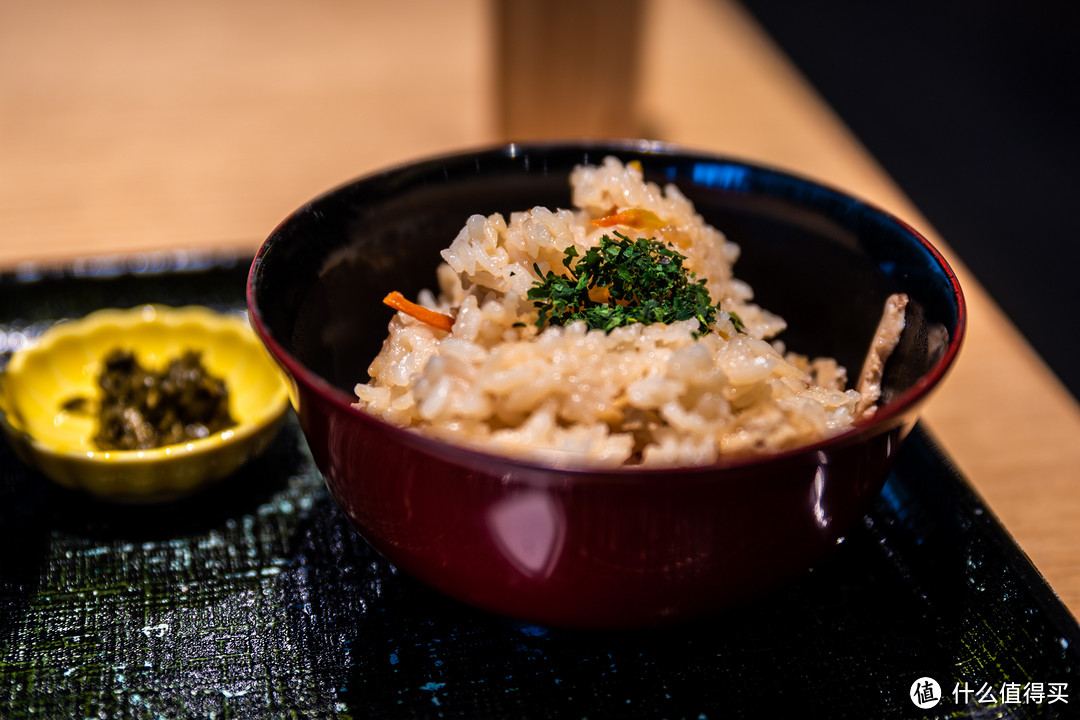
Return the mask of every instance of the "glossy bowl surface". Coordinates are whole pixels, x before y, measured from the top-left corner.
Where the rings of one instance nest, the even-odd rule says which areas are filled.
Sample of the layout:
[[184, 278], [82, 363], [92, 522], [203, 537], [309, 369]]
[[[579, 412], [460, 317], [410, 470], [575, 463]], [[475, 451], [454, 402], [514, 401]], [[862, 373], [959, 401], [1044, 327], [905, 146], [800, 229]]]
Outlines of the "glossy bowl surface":
[[[0, 423], [20, 458], [59, 484], [118, 501], [145, 502], [171, 499], [229, 475], [268, 446], [281, 424], [289, 405], [286, 381], [242, 315], [223, 314], [198, 306], [179, 308], [148, 305], [122, 310], [100, 310], [76, 320], [62, 322], [45, 331], [35, 344], [14, 354], [0, 380]], [[143, 366], [157, 368], [190, 349], [200, 351], [207, 372], [224, 379], [230, 395], [230, 412], [238, 424], [229, 429], [198, 440], [140, 451], [99, 451], [92, 439], [97, 424], [93, 415], [65, 412], [60, 405], [73, 397], [97, 397], [96, 381], [106, 354], [119, 347], [131, 350]]]
[[[813, 567], [861, 517], [884, 482], [899, 444], [916, 421], [919, 408], [953, 363], [964, 335], [965, 309], [958, 282], [938, 252], [908, 225], [860, 200], [775, 169], [651, 142], [619, 141], [501, 146], [417, 161], [347, 183], [303, 206], [280, 225], [262, 245], [249, 274], [248, 303], [255, 330], [293, 381], [293, 399], [304, 433], [332, 494], [366, 540], [399, 568], [456, 599], [519, 619], [557, 625], [594, 628], [650, 625], [706, 615], [759, 595]], [[389, 315], [379, 301], [391, 289], [410, 297], [433, 282], [440, 250], [449, 244], [470, 214], [570, 205], [568, 174], [577, 163], [598, 162], [608, 154], [641, 163], [648, 180], [676, 183], [700, 214], [743, 248], [735, 273], [755, 287], [757, 302], [788, 319], [787, 346], [809, 355], [831, 355], [857, 373], [889, 293], [904, 291], [912, 298], [902, 342], [886, 368], [884, 403], [873, 421], [823, 443], [768, 457], [677, 469], [567, 470], [452, 446], [384, 423], [352, 407], [354, 384], [367, 379], [366, 367], [382, 345]]]

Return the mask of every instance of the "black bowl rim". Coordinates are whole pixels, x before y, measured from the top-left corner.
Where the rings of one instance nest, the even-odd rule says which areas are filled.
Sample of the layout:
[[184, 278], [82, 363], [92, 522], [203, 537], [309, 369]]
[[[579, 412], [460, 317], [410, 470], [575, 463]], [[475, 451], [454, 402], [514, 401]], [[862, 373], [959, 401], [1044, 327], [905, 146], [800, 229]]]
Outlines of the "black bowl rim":
[[[687, 476], [712, 475], [737, 468], [764, 467], [859, 443], [903, 425], [907, 415], [920, 406], [954, 366], [967, 332], [967, 305], [957, 277], [942, 253], [910, 224], [878, 206], [818, 180], [768, 164], [667, 142], [641, 139], [572, 139], [498, 143], [424, 156], [394, 164], [347, 180], [316, 196], [284, 218], [261, 245], [249, 269], [246, 296], [250, 319], [258, 336], [295, 384], [300, 382], [318, 392], [322, 399], [384, 430], [414, 450], [468, 466], [513, 469], [533, 473], [627, 480], [659, 476]], [[312, 206], [346, 188], [424, 166], [466, 162], [485, 156], [516, 156], [534, 152], [547, 152], [570, 149], [600, 156], [628, 152], [740, 166], [757, 175], [771, 175], [833, 195], [844, 202], [858, 204], [863, 211], [893, 225], [920, 245], [932, 258], [951, 287], [957, 306], [956, 325], [950, 329], [950, 341], [938, 362], [911, 387], [878, 410], [870, 420], [816, 442], [765, 455], [739, 456], [704, 465], [662, 466], [590, 466], [586, 464], [564, 465], [494, 453], [437, 439], [384, 421], [352, 405], [356, 399], [310, 370], [273, 337], [257, 302], [256, 280], [260, 266], [273, 247], [281, 229]]]

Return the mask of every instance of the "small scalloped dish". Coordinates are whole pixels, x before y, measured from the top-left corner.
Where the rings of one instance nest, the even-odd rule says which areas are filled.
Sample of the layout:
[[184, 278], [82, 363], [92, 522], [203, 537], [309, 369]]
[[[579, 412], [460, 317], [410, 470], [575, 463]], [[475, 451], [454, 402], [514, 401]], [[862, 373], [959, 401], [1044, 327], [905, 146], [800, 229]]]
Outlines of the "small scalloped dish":
[[[81, 319], [61, 322], [44, 332], [34, 345], [13, 354], [0, 380], [0, 423], [20, 459], [61, 485], [121, 502], [158, 502], [185, 495], [213, 481], [227, 477], [268, 447], [284, 420], [289, 401], [285, 378], [254, 334], [244, 316], [219, 313], [200, 306], [177, 308], [148, 304], [127, 310], [98, 310]], [[237, 424], [200, 440], [142, 450], [100, 450], [93, 441], [98, 419], [92, 414], [66, 412], [61, 405], [73, 397], [97, 398], [100, 393], [97, 382], [106, 354], [117, 348], [129, 349], [144, 367], [159, 369], [188, 350], [199, 351], [208, 373], [224, 380], [229, 394], [229, 411]]]

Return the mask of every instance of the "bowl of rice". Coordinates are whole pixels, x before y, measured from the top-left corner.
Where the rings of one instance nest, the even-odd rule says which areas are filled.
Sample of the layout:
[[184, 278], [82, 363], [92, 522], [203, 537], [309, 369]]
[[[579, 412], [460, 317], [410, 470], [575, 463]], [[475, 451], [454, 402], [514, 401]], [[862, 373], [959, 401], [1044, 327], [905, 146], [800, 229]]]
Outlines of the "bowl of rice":
[[248, 277], [248, 304], [254, 328], [289, 378], [300, 425], [330, 492], [364, 539], [401, 570], [460, 602], [522, 620], [567, 627], [608, 628], [655, 625], [701, 617], [760, 596], [818, 564], [867, 511], [923, 404], [957, 358], [966, 326], [963, 296], [952, 270], [928, 241], [899, 219], [846, 194], [774, 168], [654, 142], [610, 141], [503, 145], [419, 160], [351, 181], [316, 198], [286, 218], [261, 246]]

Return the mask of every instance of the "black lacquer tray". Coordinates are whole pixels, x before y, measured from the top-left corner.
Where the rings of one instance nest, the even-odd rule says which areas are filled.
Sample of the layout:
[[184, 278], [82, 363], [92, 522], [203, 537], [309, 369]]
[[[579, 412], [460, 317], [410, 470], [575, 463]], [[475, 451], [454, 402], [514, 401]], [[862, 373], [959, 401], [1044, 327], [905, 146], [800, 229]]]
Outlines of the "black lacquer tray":
[[[983, 504], [921, 429], [916, 428], [872, 511], [822, 567], [770, 596], [714, 619], [661, 630], [608, 633], [575, 632], [516, 623], [456, 604], [398, 573], [357, 536], [327, 494], [295, 422], [288, 424], [267, 454], [228, 480], [192, 498], [152, 507], [113, 506], [54, 486], [19, 462], [5, 442], [0, 444], [0, 716], [7, 718], [277, 718], [730, 718], [825, 717], [831, 718], [1080, 717], [1080, 627]], [[72, 264], [27, 266], [0, 276], [0, 364], [51, 323], [107, 306], [126, 307], [152, 302], [242, 309], [248, 258], [211, 254], [166, 253], [91, 259]]]

